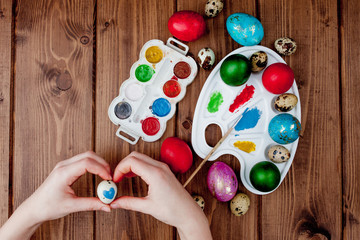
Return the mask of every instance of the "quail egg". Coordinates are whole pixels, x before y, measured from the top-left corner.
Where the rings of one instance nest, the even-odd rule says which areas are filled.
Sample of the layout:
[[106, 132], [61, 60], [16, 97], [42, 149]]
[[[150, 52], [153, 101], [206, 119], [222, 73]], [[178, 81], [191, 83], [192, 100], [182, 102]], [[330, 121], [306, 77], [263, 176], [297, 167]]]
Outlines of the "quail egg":
[[270, 147], [268, 151], [268, 156], [270, 160], [276, 163], [280, 163], [288, 161], [290, 158], [290, 153], [288, 149], [283, 146], [279, 145], [275, 145], [271, 147]]
[[200, 50], [197, 57], [197, 61], [202, 68], [206, 70], [210, 70], [214, 65], [215, 61], [215, 56], [214, 51], [210, 48], [207, 47]]
[[287, 37], [283, 37], [278, 39], [277, 39], [274, 44], [275, 47], [279, 54], [283, 55], [288, 56], [292, 54], [296, 51], [297, 46], [295, 41], [291, 38]]
[[267, 54], [263, 51], [257, 51], [259, 52], [255, 52], [250, 58], [251, 66], [251, 71], [255, 73], [255, 72], [259, 72], [263, 70], [266, 67], [268, 59]]
[[248, 210], [250, 206], [250, 199], [247, 195], [243, 193], [238, 193], [230, 202], [230, 208], [232, 213], [236, 216], [238, 216], [245, 215]]
[[223, 0], [208, 0], [205, 6], [205, 15], [209, 17], [215, 17], [222, 11], [224, 3], [223, 4]]
[[296, 95], [289, 93], [285, 93], [278, 96], [275, 101], [274, 104], [275, 109], [280, 112], [286, 112], [290, 111], [297, 105], [298, 101], [298, 99]]
[[205, 204], [204, 198], [203, 197], [198, 195], [194, 195], [193, 198], [198, 205], [199, 205], [202, 210], [204, 210]]
[[116, 184], [113, 181], [105, 180], [101, 182], [100, 182], [97, 188], [97, 193], [98, 197], [102, 202], [106, 204], [110, 204], [115, 198], [117, 193], [117, 188]]

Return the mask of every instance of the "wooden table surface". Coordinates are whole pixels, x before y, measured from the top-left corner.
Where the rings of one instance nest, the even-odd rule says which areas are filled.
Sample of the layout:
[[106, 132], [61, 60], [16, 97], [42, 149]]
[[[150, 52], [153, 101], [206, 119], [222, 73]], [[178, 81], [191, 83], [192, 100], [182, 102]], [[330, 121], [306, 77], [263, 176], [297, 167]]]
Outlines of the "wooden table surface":
[[[185, 97], [177, 106], [177, 113], [168, 123], [166, 131], [161, 140], [151, 143], [140, 142], [133, 147], [115, 136], [116, 126], [111, 123], [107, 115], [108, 106], [119, 90], [121, 83], [128, 78], [131, 66], [137, 60], [142, 44], [151, 39], [167, 40], [171, 36], [167, 28], [167, 20], [175, 11], [192, 10], [204, 14], [205, 0], [142, 0], [95, 0], [91, 1], [79, 0], [0, 0], [0, 186], [0, 224], [4, 222], [8, 217], [43, 181], [57, 162], [87, 150], [93, 150], [108, 161], [113, 169], [121, 159], [134, 150], [147, 154], [158, 160], [162, 140], [174, 135], [190, 143], [191, 133], [190, 125], [201, 88], [210, 72], [201, 69], [193, 83], [189, 86]], [[236, 217], [231, 214], [227, 204], [216, 201], [207, 190], [205, 177], [211, 163], [207, 163], [187, 188], [190, 193], [203, 195], [206, 202], [205, 212], [215, 239], [360, 239], [360, 175], [359, 150], [360, 132], [360, 86], [359, 49], [360, 35], [358, 29], [360, 4], [359, 0], [252, 0], [232, 1], [226, 0], [224, 10], [215, 18], [206, 20], [208, 33], [200, 39], [187, 45], [194, 56], [202, 47], [212, 47], [218, 60], [240, 46], [231, 39], [225, 28], [226, 19], [232, 13], [243, 12], [256, 16], [263, 24], [266, 34], [260, 44], [271, 48], [278, 37], [289, 36], [296, 40], [298, 48], [294, 55], [284, 58], [294, 71], [301, 98], [303, 132], [294, 161], [284, 181], [274, 193], [264, 196], [258, 196], [248, 192], [240, 182], [240, 191], [247, 193], [251, 200], [251, 208], [245, 216]], [[179, 239], [175, 229], [144, 214], [117, 209], [110, 214], [99, 212], [77, 213], [42, 225], [33, 239]], [[119, 195], [146, 196], [147, 185], [138, 178], [122, 182], [119, 186]], [[74, 186], [80, 196], [93, 196], [99, 179], [88, 174]], [[227, 155], [219, 158], [239, 172], [240, 164], [234, 157]], [[190, 172], [176, 176], [183, 183], [202, 159], [196, 156]], [[216, 128], [207, 132], [208, 141], [213, 143], [222, 136]]]

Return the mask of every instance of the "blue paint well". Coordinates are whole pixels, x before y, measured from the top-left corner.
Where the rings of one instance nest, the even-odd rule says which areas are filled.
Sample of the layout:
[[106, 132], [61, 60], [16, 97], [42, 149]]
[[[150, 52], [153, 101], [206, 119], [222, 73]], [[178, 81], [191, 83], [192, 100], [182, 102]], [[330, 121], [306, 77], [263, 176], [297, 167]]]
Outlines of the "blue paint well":
[[153, 102], [152, 109], [153, 114], [157, 115], [155, 116], [163, 117], [169, 114], [171, 109], [171, 105], [169, 101], [167, 99], [163, 98], [158, 98]]
[[254, 108], [249, 110], [249, 108], [246, 109], [243, 113], [241, 118], [237, 124], [236, 123], [235, 130], [238, 131], [239, 131], [247, 129], [254, 128], [257, 124], [261, 116], [262, 112], [258, 109], [256, 107]]
[[115, 194], [115, 189], [111, 187], [109, 190], [104, 190], [103, 192], [103, 196], [108, 199], [113, 199], [113, 198]]

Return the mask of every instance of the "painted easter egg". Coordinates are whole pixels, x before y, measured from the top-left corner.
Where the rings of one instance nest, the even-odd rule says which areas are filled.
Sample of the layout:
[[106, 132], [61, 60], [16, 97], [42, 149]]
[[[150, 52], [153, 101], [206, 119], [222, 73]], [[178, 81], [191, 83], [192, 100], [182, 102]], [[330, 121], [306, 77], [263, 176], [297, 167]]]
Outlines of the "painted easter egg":
[[288, 112], [292, 110], [297, 104], [298, 103], [298, 99], [297, 96], [291, 93], [284, 93], [277, 97], [275, 101], [274, 102], [274, 107], [277, 111], [282, 112]]
[[226, 202], [232, 199], [235, 195], [237, 191], [238, 185], [238, 181], [234, 172], [233, 169], [226, 164], [222, 162], [215, 162], [210, 168], [208, 172], [207, 178], [207, 182], [208, 188], [213, 196], [216, 197], [218, 201]]
[[273, 190], [279, 185], [281, 177], [280, 172], [276, 165], [272, 163], [267, 161], [263, 161], [258, 163], [254, 165], [250, 172], [250, 179], [251, 183], [255, 189], [256, 189], [263, 192], [268, 192]]
[[268, 156], [271, 161], [275, 163], [280, 163], [288, 161], [290, 158], [290, 152], [288, 149], [281, 145], [277, 145], [270, 147], [268, 151]]
[[199, 206], [203, 211], [205, 206], [205, 201], [203, 197], [199, 195], [196, 195], [192, 196], [195, 201]]
[[169, 18], [168, 23], [168, 28], [171, 34], [177, 38], [183, 41], [188, 41], [186, 42], [194, 41], [198, 39], [205, 34], [206, 30], [206, 24], [203, 17], [199, 13], [192, 11], [180, 11], [175, 13]]
[[244, 13], [234, 13], [227, 18], [226, 24], [227, 30], [232, 38], [238, 43], [244, 46], [251, 46], [259, 44], [264, 36], [264, 32], [263, 27], [260, 21], [256, 18], [248, 14]]
[[176, 137], [170, 137], [166, 139], [163, 141], [160, 152], [160, 160], [168, 164], [172, 171], [176, 173], [184, 173], [189, 170], [193, 162], [193, 157], [192, 152], [190, 148], [185, 141], [182, 140]]
[[264, 87], [270, 92], [274, 94], [281, 94], [289, 90], [293, 84], [294, 80], [294, 74], [291, 68], [287, 65], [283, 63], [275, 63], [270, 65], [270, 66], [266, 68], [262, 76], [262, 82]]
[[220, 70], [220, 74], [221, 78], [227, 85], [234, 86], [239, 86], [245, 83], [246, 83], [250, 76], [251, 72], [251, 64], [249, 60], [243, 55], [239, 54], [233, 54], [235, 55], [231, 55], [225, 59], [221, 65]]
[[101, 182], [100, 182], [97, 188], [97, 195], [100, 200], [104, 203], [106, 204], [110, 204], [115, 198], [117, 193], [117, 187], [113, 181], [105, 180]]
[[289, 114], [285, 113], [277, 115], [270, 121], [268, 131], [271, 138], [276, 142], [280, 144], [288, 144], [293, 142], [297, 140], [299, 136], [301, 129], [301, 125], [298, 119], [295, 117]]

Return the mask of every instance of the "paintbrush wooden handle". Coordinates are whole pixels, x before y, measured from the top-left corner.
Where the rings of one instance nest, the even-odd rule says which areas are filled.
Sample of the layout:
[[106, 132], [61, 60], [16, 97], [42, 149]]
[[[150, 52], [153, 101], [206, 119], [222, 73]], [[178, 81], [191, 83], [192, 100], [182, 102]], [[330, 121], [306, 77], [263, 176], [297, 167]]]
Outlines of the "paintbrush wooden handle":
[[183, 186], [184, 187], [186, 187], [190, 181], [191, 181], [201, 168], [212, 155], [217, 149], [224, 141], [229, 135], [232, 132], [233, 128], [231, 127], [225, 134], [217, 143], [209, 153], [195, 170], [185, 183]]

